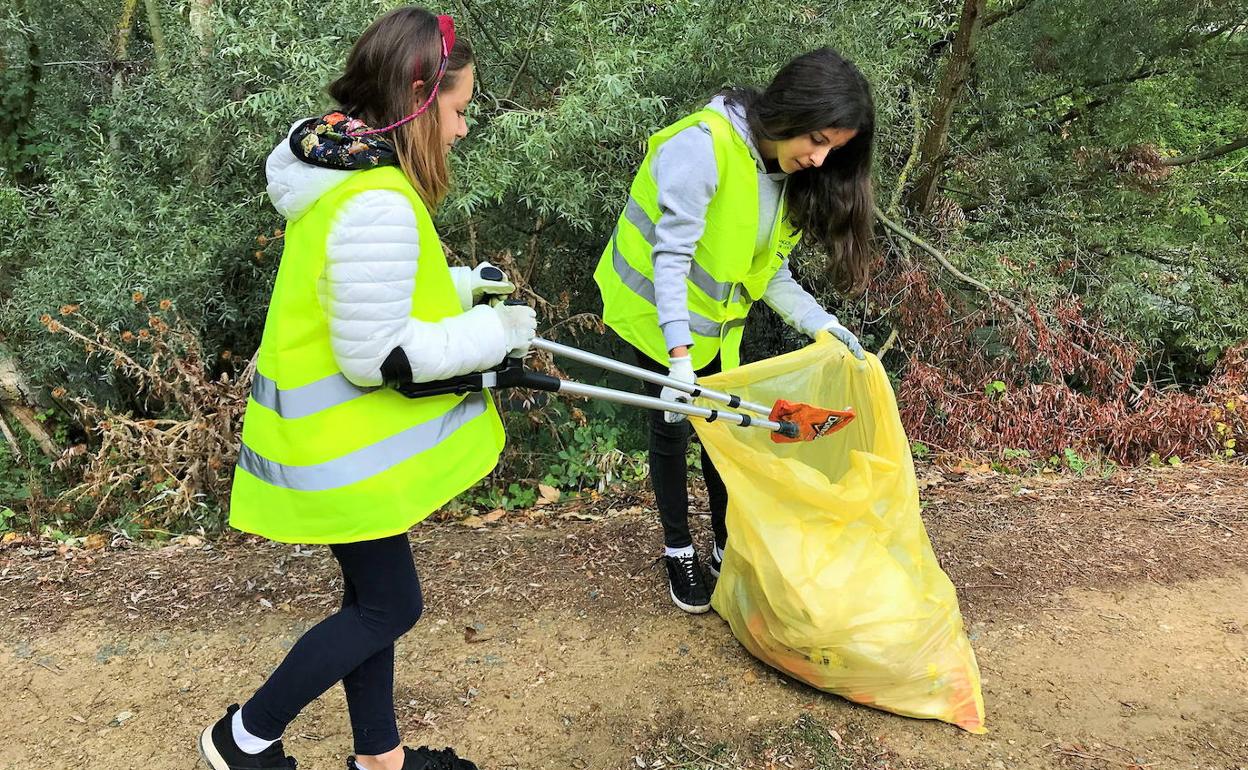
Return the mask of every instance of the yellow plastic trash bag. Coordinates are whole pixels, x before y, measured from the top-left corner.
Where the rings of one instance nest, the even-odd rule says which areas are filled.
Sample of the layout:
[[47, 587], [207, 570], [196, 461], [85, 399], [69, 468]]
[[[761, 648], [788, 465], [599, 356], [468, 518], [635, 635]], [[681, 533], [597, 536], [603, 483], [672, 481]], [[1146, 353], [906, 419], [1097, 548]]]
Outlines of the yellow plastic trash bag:
[[807, 348], [699, 380], [709, 387], [741, 395], [744, 399], [769, 405], [781, 398], [836, 409], [852, 406], [857, 418], [840, 431], [807, 443], [774, 444], [767, 431], [692, 420], [728, 490], [728, 547], [712, 603], [742, 644], [760, 660], [808, 684], [853, 701], [911, 717], [940, 719], [974, 733], [985, 733], [980, 678], [975, 656], [966, 636], [953, 585], [939, 567], [920, 517], [918, 490], [909, 447], [885, 370], [873, 355], [860, 362], [827, 334]]

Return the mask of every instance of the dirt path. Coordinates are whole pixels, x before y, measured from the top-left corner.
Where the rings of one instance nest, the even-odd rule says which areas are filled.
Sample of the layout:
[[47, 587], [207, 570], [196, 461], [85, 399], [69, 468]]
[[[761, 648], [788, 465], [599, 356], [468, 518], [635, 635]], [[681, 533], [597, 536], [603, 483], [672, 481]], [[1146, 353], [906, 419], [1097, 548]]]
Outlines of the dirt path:
[[[421, 525], [413, 538], [427, 593], [428, 613], [399, 647], [398, 693], [403, 732], [412, 742], [455, 746], [486, 768], [1138, 768], [1248, 769], [1248, 469], [1224, 466], [1190, 466], [1122, 475], [1111, 480], [1053, 480], [968, 475], [928, 478], [926, 521], [943, 564], [956, 584], [984, 677], [990, 735], [972, 737], [944, 724], [908, 720], [859, 707], [785, 679], [748, 656], [718, 616], [684, 617], [665, 600], [659, 569], [648, 568], [658, 531], [644, 509], [571, 506], [507, 520], [483, 532], [448, 523]], [[246, 697], [302, 631], [334, 606], [341, 585], [327, 551], [249, 542], [202, 544], [186, 541], [159, 549], [58, 552], [52, 545], [14, 544], [0, 552], [0, 688], [13, 695], [0, 720], [0, 768], [195, 768], [192, 736], [229, 701]], [[339, 688], [319, 699], [291, 728], [287, 746], [306, 768], [339, 768], [351, 742]]]

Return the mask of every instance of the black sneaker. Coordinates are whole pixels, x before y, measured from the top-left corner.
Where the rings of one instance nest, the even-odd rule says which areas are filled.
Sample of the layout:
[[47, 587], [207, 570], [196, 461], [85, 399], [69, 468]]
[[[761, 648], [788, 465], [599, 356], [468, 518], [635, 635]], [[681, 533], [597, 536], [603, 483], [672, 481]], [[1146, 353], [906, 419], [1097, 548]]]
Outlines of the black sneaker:
[[670, 594], [673, 601], [680, 609], [692, 614], [701, 614], [710, 610], [710, 597], [699, 562], [696, 555], [676, 557], [664, 555], [664, 560], [669, 579]]
[[[472, 762], [457, 756], [455, 752], [449, 748], [436, 751], [424, 746], [414, 750], [404, 746], [404, 762], [401, 770], [478, 770], [477, 766]], [[347, 761], [347, 770], [357, 770], [358, 766], [355, 762], [355, 756], [350, 756]]]
[[213, 770], [295, 770], [297, 766], [296, 759], [285, 755], [282, 744], [280, 740], [258, 754], [249, 754], [242, 751], [235, 742], [232, 729], [233, 714], [240, 709], [238, 703], [228, 707], [226, 715], [202, 732], [199, 741], [200, 752], [206, 764]]
[[717, 580], [720, 575], [722, 567], [722, 558], [716, 555], [716, 550], [713, 549], [712, 552], [708, 567], [711, 574]]

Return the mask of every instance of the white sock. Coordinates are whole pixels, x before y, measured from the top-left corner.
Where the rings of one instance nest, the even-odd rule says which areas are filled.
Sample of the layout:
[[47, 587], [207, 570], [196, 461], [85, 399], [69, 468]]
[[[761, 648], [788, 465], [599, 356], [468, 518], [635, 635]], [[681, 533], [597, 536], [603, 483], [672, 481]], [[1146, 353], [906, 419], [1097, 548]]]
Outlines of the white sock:
[[718, 561], [722, 562], [724, 554], [724, 549], [717, 544], [716, 543], [713, 550], [714, 558]]
[[665, 556], [674, 557], [693, 557], [695, 552], [693, 546], [691, 545], [681, 548], [677, 548], [665, 547]]
[[241, 708], [233, 714], [232, 723], [232, 736], [239, 749], [248, 754], [259, 754], [277, 741], [273, 740], [266, 740], [253, 735], [247, 731], [242, 722], [242, 710]]

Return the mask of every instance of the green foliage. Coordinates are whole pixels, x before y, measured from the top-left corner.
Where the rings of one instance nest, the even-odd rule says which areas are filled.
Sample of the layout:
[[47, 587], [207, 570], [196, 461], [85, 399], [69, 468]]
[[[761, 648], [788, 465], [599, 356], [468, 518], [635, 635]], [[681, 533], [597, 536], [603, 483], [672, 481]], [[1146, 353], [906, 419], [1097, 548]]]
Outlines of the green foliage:
[[991, 463], [992, 469], [1000, 473], [1011, 474], [1020, 474], [1031, 468], [1034, 464], [1032, 451], [1025, 449], [1012, 448], [1008, 447], [1001, 450], [1000, 459]]
[[[198, 333], [210, 361], [227, 349], [246, 357], [256, 349], [280, 252], [280, 218], [264, 197], [263, 160], [294, 120], [332, 106], [324, 94], [357, 34], [396, 0], [373, 1], [347, 14], [341, 6], [297, 0], [217, 0], [199, 17], [200, 4], [158, 0], [168, 70], [158, 68], [145, 14], [138, 14], [123, 57], [116, 51], [119, 3], [103, 0], [64, 4], [17, 1], [0, 13], [0, 272], [0, 330], [31, 380], [144, 411], [160, 412], [103, 361], [89, 361], [63, 337], [47, 335], [38, 317], [70, 302], [115, 333], [145, 323], [130, 294], [171, 300]], [[1248, 170], [1244, 151], [1188, 165], [1165, 166], [1161, 160], [1224, 144], [1245, 132], [1243, 1], [1032, 0], [1022, 11], [981, 31], [972, 78], [954, 113], [939, 205], [932, 221], [911, 222], [960, 268], [1001, 293], [1050, 309], [1071, 295], [1149, 354], [1136, 377], [1198, 385], [1223, 353], [1248, 336], [1248, 257], [1242, 212], [1248, 209]], [[600, 310], [591, 274], [652, 132], [732, 84], [764, 84], [781, 63], [803, 50], [830, 44], [857, 62], [873, 84], [877, 110], [875, 178], [878, 201], [888, 205], [929, 111], [959, 4], [876, 0], [752, 3], [500, 0], [486, 4], [456, 0], [444, 6], [477, 50], [479, 94], [471, 113], [472, 132], [453, 158], [458, 186], [436, 217], [453, 259], [508, 257], [540, 296], [565, 301], [570, 314]], [[640, 421], [617, 409], [592, 410], [583, 424], [556, 409], [548, 422], [511, 415], [506, 485], [487, 494], [504, 506], [522, 505], [534, 494], [527, 482], [511, 490], [516, 477], [569, 490], [594, 488], [642, 474]], [[872, 346], [884, 343], [900, 310], [888, 296], [837, 297], [827, 281], [826, 256], [803, 248], [792, 259], [806, 285]], [[762, 307], [752, 318], [746, 356], [760, 359], [803, 342]], [[1008, 355], [1008, 339], [974, 340], [949, 357]], [[989, 378], [986, 394], [1004, 400], [1007, 383]], [[605, 336], [583, 341], [601, 351], [614, 344]], [[898, 343], [889, 365], [915, 352]], [[921, 253], [910, 258], [943, 276]], [[1068, 455], [1055, 464], [1082, 473]], [[882, 241], [895, 261], [901, 248]]]
[[513, 482], [505, 486], [494, 486], [488, 480], [481, 485], [467, 493], [465, 497], [468, 503], [473, 506], [488, 510], [500, 508], [508, 511], [529, 508], [537, 501], [538, 495], [536, 489], [523, 486], [519, 483]]
[[600, 490], [613, 483], [631, 481], [644, 478], [646, 471], [646, 453], [639, 451], [626, 452], [621, 448], [626, 432], [615, 423], [604, 420], [597, 420], [574, 428], [566, 444], [554, 453], [543, 477], [543, 482], [557, 488], [579, 490], [595, 488]]
[[[532, 507], [540, 497], [539, 484], [551, 487], [564, 495], [595, 491], [603, 492], [613, 485], [636, 482], [646, 477], [648, 469], [646, 452], [639, 448], [643, 441], [639, 420], [625, 418], [637, 416], [635, 410], [626, 410], [613, 404], [594, 402], [586, 404], [579, 420], [563, 402], [553, 401], [539, 410], [508, 411], [505, 416], [510, 440], [499, 471], [465, 494], [463, 502], [473, 508], [517, 510]], [[541, 426], [532, 427], [535, 419]]]
[[24, 459], [19, 463], [7, 442], [0, 441], [0, 533], [12, 530], [22, 532], [36, 530], [49, 499], [65, 487], [64, 480], [54, 473], [34, 441], [20, 430], [15, 432]]
[[1088, 467], [1088, 462], [1077, 452], [1073, 449], [1068, 447], [1063, 450], [1060, 456], [1055, 456], [1050, 458], [1050, 464], [1054, 465], [1059, 468], [1064, 467], [1078, 475], [1083, 475]]
[[0, 507], [0, 533], [10, 532], [13, 528], [13, 520], [17, 518], [18, 514], [10, 508], [6, 507]]
[[947, 194], [966, 217], [947, 242], [966, 270], [1010, 294], [1035, 298], [1043, 305], [1072, 291], [1121, 333], [1151, 351], [1154, 377], [1186, 384], [1208, 372], [1220, 351], [1248, 336], [1248, 251], [1237, 213], [1248, 207], [1244, 152], [1190, 165], [1165, 168], [1160, 159], [1214, 147], [1245, 135], [1248, 105], [1243, 99], [1244, 3], [1193, 3], [1176, 0], [1077, 0], [1057, 5], [1040, 1], [982, 34], [978, 56], [993, 66], [979, 67], [966, 110], [951, 133], [961, 141], [961, 154], [947, 183]]
[[[133, 290], [173, 299], [201, 327], [208, 349], [250, 350], [256, 345], [280, 246], [256, 249], [255, 238], [282, 224], [263, 197], [262, 160], [292, 120], [330, 106], [322, 93], [369, 17], [293, 0], [219, 1], [199, 28], [184, 5], [160, 2], [169, 72], [155, 69], [145, 19], [137, 18], [126, 67], [108, 64], [118, 8], [99, 0], [68, 10], [35, 5], [3, 17], [4, 93], [36, 98], [18, 141], [26, 158], [0, 166], [33, 165], [34, 185], [0, 181], [0, 223], [17, 236], [0, 250], [0, 325], [13, 335], [33, 376], [104, 393], [113, 387], [39, 334], [34, 319], [62, 303], [77, 302], [116, 329], [130, 323], [124, 298]], [[1170, 153], [1210, 146], [1230, 137], [1248, 118], [1236, 89], [1241, 80], [1225, 57], [1237, 42], [1183, 37], [1235, 17], [1234, 8], [1151, 0], [1146, 14], [1129, 3], [1080, 1], [1046, 13], [1043, 1], [982, 32], [973, 91], [955, 120], [954, 137], [966, 131], [946, 191], [967, 214], [961, 226], [946, 228], [947, 247], [966, 269], [995, 286], [1042, 300], [1073, 289], [1132, 337], [1163, 351], [1161, 362], [1178, 378], [1208, 366], [1208, 354], [1248, 335], [1243, 275], [1248, 266], [1234, 212], [1245, 207], [1243, 178], [1231, 161], [1181, 168], [1159, 187], [1125, 184], [1111, 162], [1079, 160], [1081, 148], [1099, 152], [1152, 143]], [[915, 2], [723, 4], [584, 1], [561, 6], [541, 0], [501, 0], [487, 5], [454, 3], [462, 34], [477, 46], [480, 90], [470, 136], [455, 159], [459, 185], [438, 218], [451, 250], [474, 259], [525, 252], [533, 231], [542, 235], [534, 265], [523, 265], [538, 293], [570, 295], [572, 313], [598, 309], [590, 273], [651, 132], [730, 84], [763, 84], [779, 62], [816, 45], [833, 45], [858, 62], [873, 83], [877, 105], [877, 185], [881, 201], [888, 198], [913, 141], [909, 90], [929, 88], [941, 64], [931, 47], [956, 25], [956, 9]], [[1165, 69], [1167, 73], [1108, 87], [1115, 97], [1060, 133], [1045, 131], [1046, 122], [1105, 93], [1097, 84], [1143, 68]], [[833, 304], [820, 255], [803, 252], [796, 260], [815, 291]], [[40, 60], [83, 61], [84, 65], [29, 67], [32, 49]], [[851, 319], [865, 309], [855, 304], [842, 310]]]
[[23, 506], [25, 501], [31, 496], [30, 488], [27, 483], [27, 472], [24, 467], [17, 464], [7, 444], [0, 444], [0, 512], [5, 513], [3, 523], [0, 527], [6, 529], [11, 528], [11, 521], [17, 515], [11, 506]]

